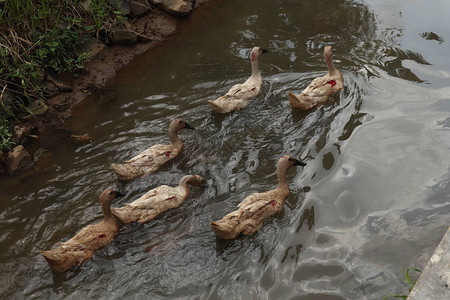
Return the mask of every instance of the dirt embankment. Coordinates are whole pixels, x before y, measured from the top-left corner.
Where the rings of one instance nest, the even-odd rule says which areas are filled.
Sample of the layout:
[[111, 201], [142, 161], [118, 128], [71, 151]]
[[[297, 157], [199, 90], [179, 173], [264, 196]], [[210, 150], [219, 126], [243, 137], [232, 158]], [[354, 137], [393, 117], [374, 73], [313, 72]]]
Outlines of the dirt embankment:
[[34, 162], [38, 160], [45, 148], [72, 138], [70, 130], [65, 124], [65, 120], [70, 117], [72, 107], [81, 102], [88, 96], [105, 86], [115, 76], [118, 71], [144, 52], [165, 42], [177, 29], [180, 19], [186, 19], [199, 6], [209, 0], [118, 0], [124, 10], [129, 10], [127, 27], [109, 32], [107, 36], [99, 40], [89, 35], [82, 51], [91, 53], [91, 58], [79, 76], [75, 77], [70, 74], [47, 74], [45, 83], [51, 96], [44, 101], [33, 102], [35, 114], [26, 117], [17, 123], [14, 128], [14, 138], [18, 145], [8, 153], [0, 157], [0, 175], [15, 175], [33, 166]]

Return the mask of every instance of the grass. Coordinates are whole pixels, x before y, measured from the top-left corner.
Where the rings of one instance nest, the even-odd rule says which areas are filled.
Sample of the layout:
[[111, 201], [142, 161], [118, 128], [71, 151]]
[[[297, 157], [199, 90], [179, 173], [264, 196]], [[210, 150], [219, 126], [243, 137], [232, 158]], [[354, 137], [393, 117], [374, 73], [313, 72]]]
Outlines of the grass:
[[0, 139], [0, 153], [6, 151], [15, 145], [12, 139], [12, 127], [14, 122], [19, 120], [19, 113], [24, 112], [30, 113], [27, 109], [28, 105], [38, 99], [44, 99], [48, 96], [44, 82], [45, 71], [50, 70], [57, 73], [68, 71], [75, 74], [82, 69], [89, 57], [89, 53], [80, 53], [79, 48], [84, 43], [83, 34], [89, 34], [98, 37], [100, 31], [107, 31], [114, 27], [122, 27], [124, 22], [124, 17], [110, 6], [106, 0], [92, 0], [87, 8], [83, 7], [81, 0], [0, 0]]
[[[418, 279], [418, 278], [422, 272], [420, 269], [416, 268], [410, 268], [406, 270], [402, 270], [403, 275], [404, 273], [404, 278], [403, 280], [408, 287], [408, 291], [409, 291], [408, 295], [392, 294], [388, 295], [383, 298], [383, 300], [385, 300], [392, 297], [394, 298], [398, 298], [407, 299], [410, 293], [414, 287]], [[412, 271], [414, 271], [420, 274], [415, 278], [413, 278], [410, 273]]]

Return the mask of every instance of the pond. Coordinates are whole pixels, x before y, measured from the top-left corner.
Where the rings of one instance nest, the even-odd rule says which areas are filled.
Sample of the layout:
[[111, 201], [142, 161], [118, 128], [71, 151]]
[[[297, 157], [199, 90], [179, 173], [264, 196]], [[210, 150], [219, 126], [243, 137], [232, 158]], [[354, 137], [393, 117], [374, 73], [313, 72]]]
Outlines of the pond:
[[[68, 142], [48, 149], [32, 171], [1, 180], [0, 257], [0, 294], [2, 298], [127, 299], [380, 299], [392, 293], [407, 293], [401, 270], [413, 267], [423, 268], [448, 227], [450, 208], [450, 63], [448, 59], [450, 34], [450, 1], [386, 0], [355, 1], [333, 0], [230, 0], [211, 1], [200, 7], [169, 42], [143, 55], [120, 73], [109, 86], [92, 96], [75, 110], [70, 125], [74, 133], [92, 135], [91, 143]], [[112, 202], [116, 207], [132, 201], [152, 188], [162, 184], [175, 185], [184, 174], [200, 174], [208, 180], [207, 188], [193, 188], [184, 205], [162, 215], [149, 223], [124, 225], [111, 243], [97, 252], [85, 265], [62, 274], [53, 273], [40, 253], [71, 237], [81, 228], [102, 218], [98, 197], [109, 186], [127, 195]], [[268, 220], [256, 234], [226, 242], [217, 239], [209, 227], [209, 221], [218, 219], [235, 208], [246, 196], [276, 187], [276, 161], [285, 153], [306, 161], [309, 165], [288, 171], [291, 192], [282, 213]], [[179, 157], [150, 176], [126, 183], [118, 181], [110, 167], [110, 162], [122, 162], [156, 143], [168, 143], [167, 126], [175, 118], [181, 118], [197, 129], [179, 132], [186, 148]], [[322, 50], [326, 44], [336, 48], [335, 65], [344, 74], [345, 88], [325, 105], [306, 112], [291, 109], [287, 96], [288, 91], [300, 92], [316, 77], [327, 72]], [[224, 94], [234, 84], [244, 81], [250, 74], [249, 51], [255, 45], [270, 50], [259, 59], [263, 82], [262, 92], [243, 110], [225, 115], [213, 114], [207, 101]]]

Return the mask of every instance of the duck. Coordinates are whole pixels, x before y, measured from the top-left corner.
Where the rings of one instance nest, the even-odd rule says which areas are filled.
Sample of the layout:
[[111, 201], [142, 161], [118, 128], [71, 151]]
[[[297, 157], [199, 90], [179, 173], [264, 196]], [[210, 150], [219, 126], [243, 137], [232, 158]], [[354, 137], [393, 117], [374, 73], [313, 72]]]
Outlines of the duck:
[[261, 74], [259, 70], [258, 61], [260, 56], [265, 53], [268, 53], [268, 51], [259, 47], [253, 47], [250, 56], [252, 71], [251, 76], [243, 83], [232, 86], [228, 93], [220, 97], [215, 100], [208, 100], [209, 104], [210, 104], [213, 111], [217, 113], [228, 113], [237, 110], [241, 109], [248, 105], [250, 99], [256, 96], [260, 91], [262, 84], [262, 78]]
[[105, 189], [100, 196], [101, 209], [103, 213], [104, 219], [98, 223], [84, 227], [72, 238], [62, 243], [55, 249], [47, 251], [40, 251], [52, 269], [58, 272], [64, 272], [76, 265], [80, 266], [89, 260], [94, 254], [94, 252], [110, 243], [119, 230], [119, 226], [118, 223], [112, 215], [110, 209], [110, 205], [113, 199], [124, 195], [119, 192], [111, 189]]
[[288, 169], [294, 166], [306, 166], [306, 163], [296, 159], [288, 155], [284, 155], [278, 160], [277, 167], [278, 186], [275, 189], [261, 193], [256, 193], [247, 197], [238, 205], [238, 209], [226, 215], [221, 219], [217, 221], [211, 221], [210, 226], [218, 238], [223, 239], [233, 239], [240, 235], [246, 236], [253, 234], [261, 228], [264, 221], [269, 217], [280, 212], [283, 209], [284, 203], [290, 192], [286, 174]]
[[137, 221], [140, 224], [148, 222], [165, 211], [179, 207], [185, 200], [189, 193], [189, 185], [196, 186], [202, 186], [206, 184], [206, 180], [201, 175], [186, 175], [181, 178], [178, 186], [174, 187], [163, 185], [157, 187], [149, 191], [131, 203], [127, 203], [123, 206], [118, 208], [111, 208], [112, 214], [118, 219], [125, 224]]
[[325, 104], [331, 95], [339, 91], [343, 88], [343, 74], [335, 67], [332, 59], [334, 50], [331, 46], [324, 46], [324, 57], [328, 68], [328, 72], [325, 76], [316, 78], [299, 94], [295, 94], [289, 91], [289, 100], [292, 107], [297, 109], [306, 110], [312, 109], [313, 107]]
[[131, 180], [140, 177], [144, 177], [149, 174], [156, 172], [164, 164], [172, 160], [182, 151], [184, 146], [182, 141], [177, 137], [177, 132], [182, 129], [189, 129], [194, 130], [196, 129], [181, 119], [175, 119], [169, 124], [168, 134], [171, 144], [167, 145], [161, 144], [156, 144], [122, 164], [111, 163], [111, 166], [118, 178], [125, 181]]

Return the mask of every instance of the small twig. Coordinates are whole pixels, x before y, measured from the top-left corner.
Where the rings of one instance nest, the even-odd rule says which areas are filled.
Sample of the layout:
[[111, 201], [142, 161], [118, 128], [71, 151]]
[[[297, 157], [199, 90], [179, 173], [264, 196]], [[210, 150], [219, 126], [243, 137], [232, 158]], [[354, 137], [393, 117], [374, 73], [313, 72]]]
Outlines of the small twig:
[[1, 93], [0, 96], [0, 101], [3, 102], [3, 97], [5, 89], [6, 91], [7, 83], [3, 88]]

